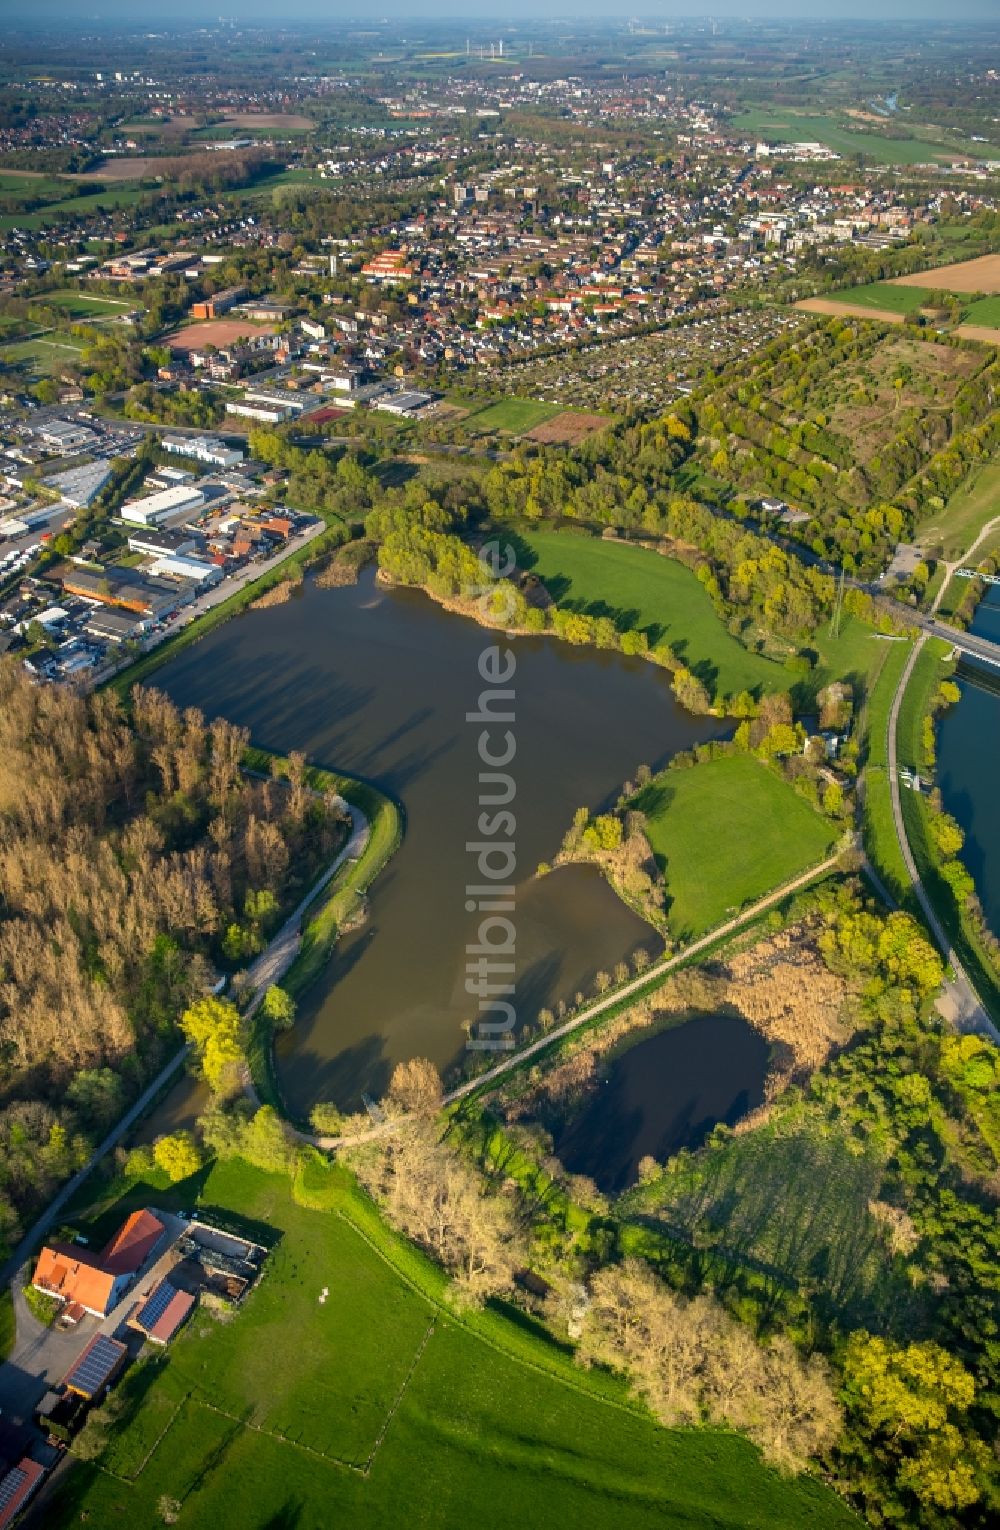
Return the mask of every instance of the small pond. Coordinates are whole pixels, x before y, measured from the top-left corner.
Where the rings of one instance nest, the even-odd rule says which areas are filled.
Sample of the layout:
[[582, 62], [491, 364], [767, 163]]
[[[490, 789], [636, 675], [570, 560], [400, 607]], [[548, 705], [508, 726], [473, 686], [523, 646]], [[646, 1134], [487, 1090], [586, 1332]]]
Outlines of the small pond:
[[697, 1148], [720, 1121], [732, 1125], [763, 1102], [769, 1059], [769, 1044], [739, 1016], [709, 1014], [696, 1016], [638, 1043], [607, 1062], [596, 1088], [553, 1135], [555, 1152], [568, 1171], [589, 1176], [603, 1192], [616, 1196], [637, 1181], [639, 1161], [648, 1154], [661, 1162], [682, 1148]]

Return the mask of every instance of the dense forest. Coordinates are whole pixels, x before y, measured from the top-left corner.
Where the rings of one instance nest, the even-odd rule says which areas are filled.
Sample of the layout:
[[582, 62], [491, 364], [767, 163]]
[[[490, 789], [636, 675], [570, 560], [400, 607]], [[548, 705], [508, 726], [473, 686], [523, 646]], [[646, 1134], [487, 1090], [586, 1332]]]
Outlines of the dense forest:
[[287, 908], [331, 855], [345, 829], [338, 800], [324, 800], [307, 787], [302, 757], [292, 757], [282, 780], [251, 777], [242, 768], [247, 732], [191, 709], [182, 712], [157, 691], [135, 689], [128, 711], [111, 691], [83, 699], [63, 689], [33, 686], [15, 664], [3, 663], [0, 674], [0, 1236], [8, 1243], [22, 1214], [29, 1213], [88, 1155], [91, 1146], [179, 1042], [178, 1016], [219, 974], [239, 969], [263, 948]]

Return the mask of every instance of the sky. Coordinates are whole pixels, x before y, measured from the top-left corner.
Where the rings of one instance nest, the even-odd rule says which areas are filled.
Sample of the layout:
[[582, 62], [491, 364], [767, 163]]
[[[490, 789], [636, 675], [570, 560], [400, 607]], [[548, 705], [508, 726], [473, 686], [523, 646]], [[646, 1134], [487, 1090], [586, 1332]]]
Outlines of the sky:
[[367, 0], [282, 0], [278, 6], [271, 0], [0, 0], [0, 30], [4, 21], [45, 23], [72, 16], [84, 25], [95, 20], [143, 22], [154, 28], [158, 22], [213, 22], [221, 16], [254, 23], [358, 21], [368, 25], [380, 19], [416, 22], [433, 19], [500, 25], [543, 20], [607, 19], [620, 22], [627, 16], [651, 20], [687, 20], [700, 16], [783, 19], [794, 22], [827, 20], [972, 21], [1000, 23], [1000, 0], [693, 0], [643, 0], [624, 6], [614, 0]]

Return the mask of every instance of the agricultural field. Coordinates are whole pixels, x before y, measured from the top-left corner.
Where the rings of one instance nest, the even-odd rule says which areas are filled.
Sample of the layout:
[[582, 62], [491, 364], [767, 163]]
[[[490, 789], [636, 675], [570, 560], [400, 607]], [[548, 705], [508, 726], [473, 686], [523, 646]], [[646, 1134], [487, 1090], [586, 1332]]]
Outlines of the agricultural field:
[[835, 829], [778, 775], [749, 755], [733, 755], [661, 774], [635, 798], [635, 805], [645, 814], [648, 837], [666, 881], [668, 925], [674, 939], [688, 941], [709, 930], [743, 907], [822, 860], [835, 843]]
[[798, 301], [795, 305], [796, 309], [805, 313], [847, 318], [860, 317], [893, 324], [902, 324], [904, 315], [901, 311], [888, 308], [870, 306], [861, 302], [837, 298], [811, 298]]
[[620, 626], [644, 629], [652, 645], [664, 639], [680, 651], [686, 664], [713, 693], [786, 689], [790, 677], [780, 664], [746, 650], [723, 626], [708, 596], [693, 572], [677, 561], [639, 547], [561, 532], [533, 531], [522, 537], [519, 563], [541, 579], [560, 606], [596, 615], [609, 615]]
[[[924, 287], [909, 286], [904, 287], [890, 281], [882, 281], [839, 291], [829, 300], [832, 308], [845, 309], [875, 310], [903, 316], [919, 311], [926, 304], [932, 289]], [[808, 307], [808, 301], [798, 306]]]
[[977, 258], [935, 268], [929, 271], [912, 273], [893, 279], [892, 285], [903, 287], [932, 285], [937, 288], [957, 293], [1000, 293], [1000, 254], [989, 254]]
[[787, 107], [761, 106], [748, 109], [735, 115], [730, 125], [737, 132], [751, 133], [771, 142], [813, 141], [821, 143], [842, 156], [852, 158], [861, 155], [873, 163], [892, 165], [908, 165], [931, 162], [947, 163], [967, 154], [981, 159], [1000, 158], [1000, 149], [984, 144], [946, 143], [930, 137], [896, 138], [883, 133], [865, 132], [846, 125], [836, 116], [804, 114]]
[[778, 334], [792, 330], [804, 322], [796, 313], [773, 308], [696, 318], [644, 335], [613, 336], [596, 344], [550, 356], [479, 368], [482, 376], [512, 394], [529, 394], [563, 408], [606, 413], [624, 412], [636, 406], [664, 409], [689, 392], [712, 369], [722, 368], [730, 360], [766, 344]]
[[963, 324], [985, 327], [1000, 331], [1000, 296], [993, 295], [974, 301], [965, 309], [963, 317]]
[[[126, 1409], [97, 1462], [75, 1462], [45, 1507], [52, 1530], [81, 1523], [153, 1525], [163, 1498], [180, 1501], [181, 1522], [197, 1530], [238, 1523], [250, 1530], [293, 1524], [307, 1530], [343, 1523], [361, 1530], [397, 1521], [401, 1502], [412, 1525], [487, 1523], [496, 1530], [567, 1524], [647, 1530], [674, 1523], [690, 1530], [842, 1530], [854, 1522], [846, 1507], [814, 1479], [784, 1479], [762, 1466], [754, 1449], [736, 1435], [700, 1430], [662, 1431], [607, 1374], [582, 1371], [528, 1320], [512, 1321], [500, 1307], [460, 1316], [444, 1302], [444, 1277], [415, 1250], [388, 1230], [344, 1171], [315, 1161], [299, 1172], [293, 1193], [285, 1176], [262, 1173], [235, 1160], [215, 1165], [205, 1178], [174, 1191], [139, 1187], [126, 1205], [184, 1194], [225, 1221], [273, 1244], [261, 1284], [229, 1323], [199, 1311], [168, 1352], [133, 1370], [119, 1390]], [[101, 1220], [120, 1219], [126, 1204], [119, 1202]]]

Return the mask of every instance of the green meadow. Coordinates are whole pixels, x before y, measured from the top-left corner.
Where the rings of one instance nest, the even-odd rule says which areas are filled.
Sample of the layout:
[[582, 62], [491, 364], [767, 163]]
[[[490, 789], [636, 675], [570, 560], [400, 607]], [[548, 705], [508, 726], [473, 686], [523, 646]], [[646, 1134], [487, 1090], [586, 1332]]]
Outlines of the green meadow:
[[823, 859], [835, 842], [836, 830], [779, 776], [752, 756], [738, 754], [663, 773], [639, 794], [634, 803], [646, 816], [648, 837], [666, 881], [668, 925], [674, 938], [688, 942]]
[[180, 1502], [179, 1522], [195, 1530], [347, 1527], [484, 1525], [494, 1530], [559, 1529], [569, 1524], [613, 1530], [793, 1530], [845, 1530], [855, 1522], [846, 1507], [815, 1479], [782, 1479], [737, 1435], [705, 1430], [663, 1430], [607, 1373], [584, 1371], [529, 1318], [499, 1305], [461, 1315], [448, 1305], [442, 1272], [387, 1229], [347, 1173], [315, 1158], [290, 1181], [228, 1160], [175, 1190], [137, 1186], [128, 1199], [106, 1207], [101, 1226], [111, 1226], [131, 1203], [192, 1204], [198, 1190], [201, 1210], [272, 1245], [262, 1281], [231, 1320], [220, 1322], [201, 1308], [168, 1350], [131, 1369], [120, 1388], [125, 1410], [97, 1461], [73, 1463], [46, 1507], [46, 1525], [157, 1525], [164, 1498]]

